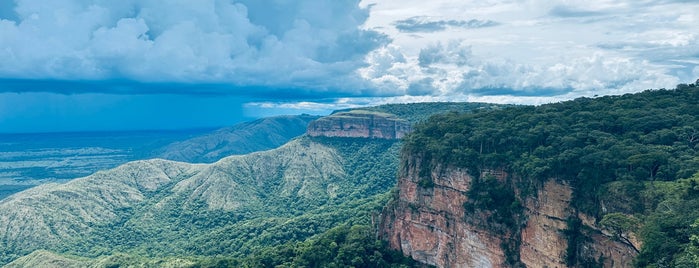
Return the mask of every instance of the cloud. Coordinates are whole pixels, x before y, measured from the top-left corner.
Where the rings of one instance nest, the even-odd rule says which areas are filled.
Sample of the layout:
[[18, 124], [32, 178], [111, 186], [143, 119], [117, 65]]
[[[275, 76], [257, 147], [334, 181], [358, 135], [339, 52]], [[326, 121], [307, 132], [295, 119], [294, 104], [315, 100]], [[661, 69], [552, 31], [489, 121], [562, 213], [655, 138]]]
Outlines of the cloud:
[[406, 19], [397, 21], [393, 24], [399, 31], [411, 33], [422, 32], [430, 32], [443, 31], [449, 27], [456, 28], [470, 29], [477, 28], [491, 27], [499, 25], [499, 23], [491, 20], [479, 20], [475, 19], [467, 20], [432, 20], [431, 18], [422, 16], [417, 16]]
[[434, 64], [453, 64], [459, 66], [464, 66], [468, 64], [473, 55], [472, 54], [471, 47], [465, 45], [461, 42], [451, 42], [445, 47], [443, 44], [439, 43], [434, 44], [422, 49], [419, 54], [418, 59], [419, 65], [422, 67], [427, 67]]
[[449, 98], [442, 96], [395, 96], [391, 97], [371, 97], [349, 98], [342, 98], [308, 101], [280, 101], [272, 102], [268, 101], [260, 102], [251, 102], [247, 103], [243, 106], [245, 114], [270, 116], [286, 114], [293, 114], [306, 113], [322, 115], [326, 115], [336, 110], [348, 109], [372, 106], [376, 106], [384, 104], [401, 103], [438, 102], [469, 101], [469, 97], [465, 96], [453, 97]]
[[562, 5], [558, 5], [549, 10], [549, 15], [557, 17], [584, 17], [599, 16], [607, 14], [606, 12], [592, 10], [577, 8], [569, 6]]
[[407, 95], [412, 96], [427, 96], [432, 94], [437, 91], [434, 85], [434, 79], [430, 77], [427, 77], [420, 80], [414, 82], [409, 85], [406, 91]]
[[300, 102], [325, 99], [367, 97], [426, 97], [452, 99], [457, 95], [481, 98], [493, 96], [564, 98], [590, 94], [603, 94], [672, 86], [678, 82], [694, 81], [699, 56], [698, 35], [699, 16], [691, 11], [699, 8], [697, 1], [666, 0], [662, 1], [601, 0], [592, 2], [583, 0], [553, 1], [529, 0], [458, 1], [316, 0], [285, 1], [277, 0], [201, 0], [131, 0], [117, 1], [95, 0], [0, 0], [0, 92], [48, 91], [66, 93], [104, 92], [122, 94], [178, 94], [235, 95], [277, 102], [285, 97]]
[[191, 84], [220, 84], [229, 86], [217, 88], [205, 86], [206, 90], [226, 90], [243, 91], [252, 87], [260, 89], [275, 88], [302, 88], [314, 92], [338, 91], [353, 94], [359, 89], [366, 88], [353, 72], [364, 65], [364, 55], [390, 41], [386, 36], [375, 31], [359, 29], [369, 15], [368, 10], [359, 8], [358, 1], [307, 0], [297, 1], [243, 1], [211, 0], [199, 1], [179, 0], [175, 1], [155, 0], [138, 1], [70, 0], [43, 1], [37, 0], [16, 0], [14, 18], [3, 11], [0, 30], [0, 78], [30, 81], [95, 81], [111, 80], [128, 81], [129, 85], [178, 83]]
[[[367, 20], [368, 28], [377, 29], [393, 37], [393, 52], [368, 53], [367, 65], [358, 71], [364, 79], [384, 90], [390, 88], [407, 95], [425, 95], [458, 99], [460, 95], [469, 99], [523, 102], [553, 101], [585, 96], [626, 93], [652, 88], [673, 87], [678, 83], [697, 80], [696, 73], [699, 57], [698, 34], [699, 16], [691, 11], [699, 8], [697, 1], [621, 1], [603, 0], [591, 2], [582, 0], [560, 1], [519, 1], [499, 0], [483, 2], [439, 0], [427, 2], [408, 0], [398, 3], [377, 0], [371, 11], [386, 16]], [[465, 17], [497, 22], [497, 27], [485, 27], [475, 31], [464, 31], [450, 21], [461, 21]], [[387, 55], [401, 54], [401, 61], [391, 63]], [[402, 33], [428, 33], [429, 35], [415, 35]]]
[[[474, 53], [471, 46], [465, 41], [453, 41], [446, 44], [436, 43], [422, 49], [417, 58], [409, 58], [404, 62], [386, 67], [386, 62], [382, 63], [381, 72], [364, 71], [365, 78], [378, 84], [379, 80], [386, 87], [402, 88], [406, 95], [443, 97], [447, 99], [453, 99], [457, 96], [468, 96], [477, 98], [491, 96], [508, 96], [514, 99], [525, 97], [544, 97], [550, 100], [560, 100], [584, 96], [591, 96], [601, 94], [624, 93], [657, 87], [657, 85], [673, 85], [677, 83], [677, 79], [664, 71], [662, 67], [655, 66], [647, 61], [618, 56], [610, 53], [597, 52], [592, 55], [571, 55], [559, 58], [559, 62], [552, 63], [544, 62], [519, 62], [514, 60], [484, 57]], [[365, 68], [370, 69], [380, 65], [373, 64]], [[530, 99], [536, 101], [542, 99]], [[528, 100], [519, 99], [523, 102]]]

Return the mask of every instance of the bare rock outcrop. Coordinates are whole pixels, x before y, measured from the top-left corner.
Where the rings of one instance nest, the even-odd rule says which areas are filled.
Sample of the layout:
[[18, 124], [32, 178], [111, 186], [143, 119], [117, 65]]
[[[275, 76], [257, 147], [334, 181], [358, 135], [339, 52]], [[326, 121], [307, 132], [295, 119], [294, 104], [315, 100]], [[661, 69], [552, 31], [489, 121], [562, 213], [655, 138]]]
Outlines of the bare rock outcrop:
[[[383, 210], [379, 223], [379, 235], [389, 242], [390, 246], [423, 263], [443, 267], [568, 267], [566, 260], [569, 247], [569, 240], [566, 234], [571, 232], [570, 222], [574, 221], [584, 226], [577, 232], [586, 237], [584, 245], [576, 247], [576, 254], [592, 261], [599, 261], [606, 267], [631, 267], [633, 258], [637, 253], [631, 246], [614, 239], [608, 235], [588, 216], [578, 212], [571, 206], [573, 189], [564, 182], [553, 179], [545, 181], [538, 189], [536, 194], [521, 196], [522, 189], [514, 188], [521, 209], [516, 223], [507, 227], [485, 220], [497, 211], [471, 211], [465, 208], [471, 200], [468, 195], [476, 179], [465, 169], [434, 167], [426, 179], [420, 157], [408, 157], [403, 160], [403, 169], [399, 177], [397, 197]], [[513, 176], [502, 171], [493, 171], [488, 174], [504, 184], [513, 181]]]
[[410, 123], [391, 114], [359, 110], [353, 110], [355, 111], [343, 112], [324, 117], [310, 123], [307, 129], [307, 135], [315, 137], [321, 136], [326, 137], [341, 137], [364, 138], [393, 139], [400, 139], [412, 130]]

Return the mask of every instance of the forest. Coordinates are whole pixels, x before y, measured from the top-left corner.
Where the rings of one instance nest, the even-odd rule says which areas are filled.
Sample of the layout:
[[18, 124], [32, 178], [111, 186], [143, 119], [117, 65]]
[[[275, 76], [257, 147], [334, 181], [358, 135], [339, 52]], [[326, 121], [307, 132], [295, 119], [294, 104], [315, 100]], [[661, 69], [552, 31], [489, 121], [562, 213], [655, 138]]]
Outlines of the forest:
[[[699, 81], [695, 83], [678, 85], [675, 89], [649, 90], [635, 94], [586, 98], [537, 106], [521, 106], [469, 113], [449, 113], [434, 116], [417, 126], [415, 132], [405, 139], [402, 155], [420, 155], [430, 164], [422, 168], [429, 170], [440, 164], [467, 169], [472, 175], [487, 169], [500, 168], [516, 175], [515, 187], [522, 190], [521, 198], [535, 194], [543, 182], [550, 179], [565, 181], [573, 187], [573, 205], [579, 212], [594, 216], [598, 223], [616, 232], [618, 239], [628, 239], [624, 234], [635, 233], [644, 241], [635, 262], [637, 267], [695, 267], [699, 262], [697, 252], [699, 236], [699, 146]], [[519, 208], [518, 201], [502, 193], [508, 190], [489, 191], [483, 187], [503, 187], [488, 182], [487, 178], [480, 178], [480, 182], [471, 195], [477, 201], [467, 205], [465, 209], [474, 209], [473, 204], [483, 209], [508, 208], [500, 221], [510, 220], [515, 217]], [[574, 221], [570, 223], [569, 245], [567, 264], [573, 266], [596, 262], [576, 257], [582, 239]]]

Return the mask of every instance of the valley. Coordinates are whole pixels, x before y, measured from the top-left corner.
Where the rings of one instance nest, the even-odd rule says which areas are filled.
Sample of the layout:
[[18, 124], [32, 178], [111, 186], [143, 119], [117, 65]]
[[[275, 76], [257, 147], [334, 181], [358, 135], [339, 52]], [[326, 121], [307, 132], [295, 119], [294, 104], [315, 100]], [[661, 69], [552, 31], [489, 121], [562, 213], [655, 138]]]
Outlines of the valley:
[[172, 131], [91, 132], [14, 134], [0, 134], [0, 199], [33, 186], [49, 182], [65, 182], [72, 179], [87, 176], [98, 171], [112, 168], [130, 161], [153, 158], [160, 158], [186, 162], [202, 162], [211, 163], [225, 156], [242, 154], [275, 148], [304, 133], [309, 122], [319, 117], [300, 115], [298, 116], [280, 116], [251, 121], [220, 129], [203, 129]]

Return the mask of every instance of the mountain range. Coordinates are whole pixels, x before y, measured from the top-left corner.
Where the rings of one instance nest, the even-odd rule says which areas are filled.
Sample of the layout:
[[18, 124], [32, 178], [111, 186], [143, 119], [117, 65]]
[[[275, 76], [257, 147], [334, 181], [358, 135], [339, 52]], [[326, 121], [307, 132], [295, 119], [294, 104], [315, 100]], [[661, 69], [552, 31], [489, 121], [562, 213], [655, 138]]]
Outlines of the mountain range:
[[[340, 226], [370, 226], [372, 213], [379, 211], [387, 201], [395, 181], [400, 143], [399, 139], [356, 136], [348, 135], [341, 137], [329, 135], [300, 136], [276, 149], [226, 157], [210, 164], [193, 164], [162, 159], [136, 161], [64, 183], [47, 183], [18, 193], [0, 201], [0, 262], [28, 265], [33, 261], [46, 261], [48, 256], [93, 258], [89, 263], [98, 263], [101, 257], [124, 253], [128, 256], [146, 258], [145, 263], [154, 259], [182, 256], [190, 262], [222, 255], [240, 259], [269, 247], [304, 241]], [[172, 145], [167, 151], [183, 147], [182, 152], [194, 152], [201, 159], [234, 148], [237, 143], [249, 144], [280, 140], [276, 132], [279, 120], [305, 123], [311, 116], [266, 118], [249, 124], [237, 131], [223, 130]], [[363, 111], [360, 116], [372, 115], [373, 122], [389, 121], [382, 112]], [[483, 104], [448, 105], [466, 111], [478, 107], [497, 107]], [[444, 111], [445, 106], [436, 103], [419, 105], [431, 108], [432, 114]], [[342, 115], [343, 121], [358, 114]], [[333, 121], [341, 117], [329, 116]]]
[[[692, 84], [668, 90], [649, 90], [635, 94], [587, 98], [537, 106], [437, 103], [389, 105], [341, 111], [309, 122], [305, 133], [274, 149], [228, 156], [214, 162], [196, 164], [162, 159], [139, 160], [64, 183], [43, 184], [0, 200], [0, 262], [10, 267], [121, 267], [167, 266], [172, 267], [487, 267], [696, 267], [699, 263], [699, 114], [699, 85]], [[192, 147], [196, 155], [219, 146]]]

